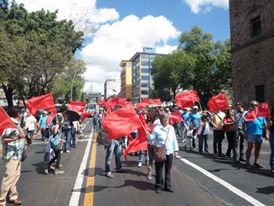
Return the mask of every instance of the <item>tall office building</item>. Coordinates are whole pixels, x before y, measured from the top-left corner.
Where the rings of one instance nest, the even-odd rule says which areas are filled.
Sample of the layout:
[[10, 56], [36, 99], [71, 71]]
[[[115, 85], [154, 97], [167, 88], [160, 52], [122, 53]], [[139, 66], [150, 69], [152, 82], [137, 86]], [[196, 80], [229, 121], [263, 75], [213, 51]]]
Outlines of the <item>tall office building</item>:
[[261, 102], [267, 101], [272, 105], [274, 105], [274, 28], [274, 0], [250, 0], [246, 1], [236, 0], [230, 0], [230, 14], [231, 40], [232, 46], [231, 50], [232, 56], [232, 69], [233, 93], [234, 101], [242, 101], [246, 106], [251, 100], [255, 99]]
[[119, 95], [120, 89], [120, 80], [116, 79], [107, 79], [104, 84], [104, 95], [105, 99]]
[[133, 57], [129, 61], [132, 62], [132, 101], [133, 103], [140, 102], [141, 98], [149, 98], [151, 90], [154, 89], [154, 85], [153, 78], [151, 74], [153, 70], [153, 61], [156, 55], [163, 55], [161, 54], [156, 54], [155, 52], [155, 48], [145, 47], [144, 49], [143, 47], [143, 52], [139, 52], [135, 53]]
[[130, 99], [132, 98], [132, 64], [131, 62], [126, 60], [122, 60], [120, 64], [120, 65], [122, 68], [120, 77], [121, 79], [121, 86], [120, 97]]

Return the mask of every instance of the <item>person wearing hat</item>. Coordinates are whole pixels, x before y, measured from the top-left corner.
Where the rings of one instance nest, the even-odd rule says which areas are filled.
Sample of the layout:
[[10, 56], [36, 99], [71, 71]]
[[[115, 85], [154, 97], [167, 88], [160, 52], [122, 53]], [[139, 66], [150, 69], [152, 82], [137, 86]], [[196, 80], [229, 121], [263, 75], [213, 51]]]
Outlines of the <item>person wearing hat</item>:
[[194, 105], [196, 106], [193, 106], [193, 110], [190, 114], [190, 121], [193, 128], [193, 133], [192, 146], [195, 150], [196, 146], [195, 140], [197, 136], [197, 131], [199, 126], [198, 124], [201, 119], [201, 112], [199, 112], [199, 110], [198, 106]]
[[47, 134], [46, 136], [47, 128], [46, 121], [48, 114], [47, 116], [48, 112], [46, 111], [44, 111], [40, 117], [39, 120], [39, 128], [41, 132], [42, 141], [46, 141], [46, 140]]

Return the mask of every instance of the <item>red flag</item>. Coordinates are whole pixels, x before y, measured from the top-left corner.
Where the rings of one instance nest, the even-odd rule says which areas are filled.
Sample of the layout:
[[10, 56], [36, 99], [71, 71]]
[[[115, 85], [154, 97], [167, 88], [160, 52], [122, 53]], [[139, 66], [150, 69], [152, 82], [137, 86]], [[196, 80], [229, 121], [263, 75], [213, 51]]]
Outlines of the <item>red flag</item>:
[[86, 118], [91, 116], [92, 114], [93, 116], [93, 112], [83, 112], [81, 116], [81, 117], [83, 120], [86, 119]]
[[51, 113], [46, 119], [46, 125], [49, 125], [53, 119], [55, 115], [56, 114]]
[[249, 110], [243, 117], [244, 120], [247, 121], [253, 121], [257, 118], [258, 112], [258, 108], [257, 107], [253, 110]]
[[86, 102], [76, 101], [70, 101], [69, 104], [72, 105], [77, 105], [85, 107], [87, 103]]
[[82, 114], [84, 112], [85, 106], [78, 105], [68, 104], [66, 105], [68, 109], [76, 112], [79, 114]]
[[177, 106], [181, 107], [182, 108], [193, 106], [194, 102], [198, 102], [199, 101], [199, 97], [198, 96], [197, 91], [193, 90], [194, 91], [186, 91], [179, 94], [176, 94], [176, 98], [175, 96]]
[[0, 136], [2, 135], [3, 131], [7, 128], [17, 128], [17, 127], [14, 123], [10, 118], [3, 108], [0, 105]]
[[159, 99], [148, 99], [142, 98], [141, 101], [141, 103], [145, 103], [149, 105], [161, 105], [161, 100]]
[[219, 94], [215, 96], [214, 96], [209, 100], [207, 104], [210, 112], [216, 112], [229, 109], [229, 105], [227, 97], [225, 93], [223, 92]]
[[142, 115], [139, 115], [139, 118], [142, 123], [142, 128], [141, 126], [138, 130], [138, 137], [131, 141], [127, 148], [126, 148], [124, 156], [127, 158], [127, 154], [133, 152], [139, 151], [142, 150], [142, 151], [147, 150], [147, 138], [145, 130], [147, 130], [150, 134], [151, 132], [151, 130], [144, 119]]
[[141, 127], [141, 124], [139, 119], [133, 107], [131, 106], [126, 106], [128, 107], [121, 108], [109, 114], [103, 119], [102, 124], [104, 129], [108, 134], [110, 139], [113, 139], [120, 138], [127, 135], [133, 131]]
[[137, 103], [135, 107], [137, 108], [135, 109], [142, 109], [148, 106], [148, 103], [143, 103], [145, 102], [141, 103]]
[[56, 114], [56, 109], [54, 103], [54, 99], [52, 93], [48, 93], [48, 94], [36, 97], [34, 97], [26, 101], [26, 105], [28, 110], [29, 110], [30, 114], [34, 115], [39, 109], [43, 109], [47, 111], [53, 113], [51, 114]]
[[169, 114], [169, 117], [170, 125], [172, 125], [176, 123], [180, 123], [182, 121], [182, 117], [180, 112], [178, 110], [176, 111], [175, 111]]
[[270, 111], [269, 106], [267, 102], [262, 102], [264, 103], [259, 104], [257, 108], [258, 108], [258, 112], [257, 117], [263, 117], [268, 118], [272, 115], [270, 115]]

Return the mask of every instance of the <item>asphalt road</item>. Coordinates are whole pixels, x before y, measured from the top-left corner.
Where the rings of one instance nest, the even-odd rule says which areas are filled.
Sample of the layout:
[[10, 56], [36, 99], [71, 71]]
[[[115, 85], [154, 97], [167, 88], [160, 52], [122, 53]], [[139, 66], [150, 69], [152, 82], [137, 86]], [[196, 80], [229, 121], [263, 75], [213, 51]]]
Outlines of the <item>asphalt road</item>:
[[[90, 123], [85, 127], [84, 134], [84, 138], [78, 142], [77, 148], [71, 149], [70, 153], [62, 154], [62, 163], [65, 174], [61, 175], [44, 175], [43, 171], [46, 165], [43, 162], [45, 143], [38, 141], [28, 150], [28, 159], [23, 163], [22, 174], [18, 186], [19, 193], [24, 205], [37, 206], [45, 206], [49, 205], [54, 206], [69, 205], [72, 193], [79, 193], [78, 205], [117, 205], [121, 206], [134, 205], [166, 205], [181, 206], [188, 205], [192, 206], [207, 205], [252, 205], [252, 200], [256, 200], [263, 205], [274, 205], [274, 178], [270, 175], [268, 166], [269, 152], [269, 147], [268, 142], [263, 143], [261, 158], [261, 162], [267, 167], [264, 169], [246, 168], [244, 164], [234, 163], [232, 160], [224, 158], [218, 158], [211, 155], [202, 155], [195, 151], [185, 151], [182, 144], [180, 142], [180, 155], [183, 159], [174, 159], [172, 174], [172, 183], [176, 193], [163, 192], [159, 195], [154, 192], [154, 180], [146, 180], [146, 173], [147, 171], [146, 166], [137, 167], [137, 157], [129, 157], [128, 161], [123, 160], [123, 167], [127, 173], [113, 173], [114, 178], [107, 178], [104, 173], [105, 151], [103, 146], [96, 143], [90, 144], [91, 151], [88, 154], [88, 160], [84, 165], [84, 169], [79, 172], [83, 177], [83, 182], [81, 188], [74, 188], [79, 171], [80, 166], [87, 147], [88, 141], [91, 137], [91, 125]], [[3, 171], [3, 161], [0, 161], [0, 177], [2, 177]], [[212, 137], [209, 137], [209, 144], [210, 152], [212, 152]], [[96, 154], [96, 162], [93, 162], [94, 154]], [[94, 169], [93, 167], [91, 163], [95, 163]], [[206, 175], [201, 168], [205, 169]], [[225, 181], [225, 186], [221, 184]], [[91, 197], [91, 201], [86, 201]]]

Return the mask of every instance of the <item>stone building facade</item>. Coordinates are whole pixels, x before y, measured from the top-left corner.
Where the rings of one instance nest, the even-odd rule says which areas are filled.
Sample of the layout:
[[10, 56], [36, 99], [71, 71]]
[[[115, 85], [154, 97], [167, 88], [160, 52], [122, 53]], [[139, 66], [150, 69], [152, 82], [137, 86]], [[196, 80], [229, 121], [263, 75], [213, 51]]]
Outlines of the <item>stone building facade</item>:
[[261, 102], [268, 101], [270, 105], [274, 105], [274, 0], [230, 0], [230, 15], [231, 35], [232, 49], [231, 47], [232, 59], [232, 70], [233, 92], [233, 96], [234, 102], [240, 101], [247, 105], [249, 101], [255, 99]]

